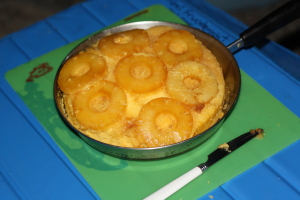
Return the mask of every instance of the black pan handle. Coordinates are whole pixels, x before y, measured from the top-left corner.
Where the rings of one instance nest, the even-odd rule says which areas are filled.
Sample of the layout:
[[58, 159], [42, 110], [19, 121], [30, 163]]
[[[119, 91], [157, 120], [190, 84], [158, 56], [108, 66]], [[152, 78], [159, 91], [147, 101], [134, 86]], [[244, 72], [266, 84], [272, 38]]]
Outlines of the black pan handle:
[[250, 47], [260, 40], [261, 39], [271, 33], [284, 26], [296, 19], [300, 17], [300, 0], [291, 0], [268, 15], [246, 30], [240, 34], [240, 39], [227, 47], [233, 52], [244, 46], [245, 48]]

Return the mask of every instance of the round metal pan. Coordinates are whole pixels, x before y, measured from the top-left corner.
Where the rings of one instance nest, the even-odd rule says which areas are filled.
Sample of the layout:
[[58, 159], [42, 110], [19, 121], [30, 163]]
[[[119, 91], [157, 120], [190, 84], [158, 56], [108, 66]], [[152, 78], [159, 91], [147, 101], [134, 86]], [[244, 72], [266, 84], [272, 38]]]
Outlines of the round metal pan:
[[[295, 0], [287, 4], [284, 9], [278, 10], [270, 16], [263, 22], [258, 23], [258, 25], [251, 27], [241, 34], [241, 38], [231, 44], [227, 47], [211, 36], [197, 29], [185, 25], [167, 22], [155, 21], [144, 21], [126, 24], [107, 29], [92, 36], [80, 44], [69, 53], [63, 61], [57, 73], [54, 84], [54, 93], [55, 101], [58, 111], [67, 124], [78, 133], [83, 140], [91, 146], [100, 151], [107, 154], [121, 158], [128, 159], [137, 159], [142, 160], [157, 159], [177, 155], [192, 149], [200, 145], [209, 139], [218, 129], [233, 108], [238, 98], [240, 89], [241, 82], [240, 71], [237, 63], [232, 53], [243, 47], [252, 45], [263, 36], [279, 28], [274, 20], [270, 22], [270, 18], [276, 17], [276, 21], [283, 22], [280, 26], [282, 26], [298, 17], [299, 1]], [[58, 75], [62, 67], [67, 60], [90, 46], [103, 37], [111, 34], [133, 29], [147, 29], [154, 26], [160, 26], [158, 25], [170, 26], [176, 29], [186, 30], [190, 32], [206, 46], [217, 58], [221, 66], [226, 84], [225, 101], [224, 116], [210, 128], [202, 133], [187, 140], [174, 144], [166, 146], [150, 148], [129, 148], [116, 146], [97, 141], [87, 136], [83, 133], [77, 130], [67, 119], [67, 114], [64, 107], [63, 100], [63, 94], [58, 85], [57, 82]], [[280, 13], [281, 17], [277, 17]], [[294, 12], [290, 11], [296, 9]], [[268, 26], [266, 29], [266, 22]]]

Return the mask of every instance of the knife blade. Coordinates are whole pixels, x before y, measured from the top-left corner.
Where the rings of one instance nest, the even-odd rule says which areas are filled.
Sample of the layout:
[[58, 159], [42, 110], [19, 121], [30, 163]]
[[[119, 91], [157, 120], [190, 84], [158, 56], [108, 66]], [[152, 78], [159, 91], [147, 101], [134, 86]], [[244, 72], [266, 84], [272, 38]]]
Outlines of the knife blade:
[[201, 164], [182, 175], [155, 192], [143, 199], [146, 200], [163, 200], [170, 196], [174, 193], [199, 176], [211, 166], [218, 161], [230, 154], [241, 146], [246, 143], [259, 134], [263, 133], [263, 129], [257, 128], [259, 129], [253, 129], [248, 132], [243, 134], [232, 140], [226, 143], [219, 145], [217, 149], [210, 154], [209, 153], [208, 158], [206, 162]]

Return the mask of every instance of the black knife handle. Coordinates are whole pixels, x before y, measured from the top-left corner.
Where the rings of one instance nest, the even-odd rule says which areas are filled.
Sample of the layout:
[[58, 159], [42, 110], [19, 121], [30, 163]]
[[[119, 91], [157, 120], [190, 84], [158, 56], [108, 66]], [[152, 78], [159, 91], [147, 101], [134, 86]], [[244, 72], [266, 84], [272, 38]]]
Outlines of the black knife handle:
[[249, 47], [256, 43], [257, 41], [271, 33], [284, 26], [296, 19], [300, 17], [300, 0], [291, 0], [271, 13], [261, 20], [240, 34], [240, 38], [242, 38], [244, 43], [244, 47]]

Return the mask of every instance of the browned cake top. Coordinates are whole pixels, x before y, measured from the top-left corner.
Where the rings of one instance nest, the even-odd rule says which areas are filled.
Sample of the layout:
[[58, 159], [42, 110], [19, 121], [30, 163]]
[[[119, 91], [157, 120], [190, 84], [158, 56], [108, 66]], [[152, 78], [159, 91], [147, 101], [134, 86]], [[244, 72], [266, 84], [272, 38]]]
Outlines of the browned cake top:
[[68, 116], [68, 120], [83, 133], [92, 138], [102, 142], [118, 146], [141, 148], [163, 146], [179, 142], [190, 138], [202, 132], [211, 126], [224, 115], [222, 111], [225, 87], [222, 71], [216, 58], [203, 44], [187, 31], [164, 26], [157, 26], [146, 30], [135, 29], [106, 36], [93, 45], [67, 61], [60, 72], [58, 79], [59, 88], [64, 92], [64, 102]]

